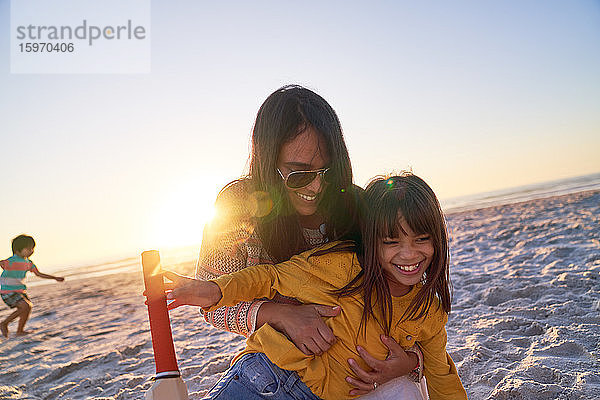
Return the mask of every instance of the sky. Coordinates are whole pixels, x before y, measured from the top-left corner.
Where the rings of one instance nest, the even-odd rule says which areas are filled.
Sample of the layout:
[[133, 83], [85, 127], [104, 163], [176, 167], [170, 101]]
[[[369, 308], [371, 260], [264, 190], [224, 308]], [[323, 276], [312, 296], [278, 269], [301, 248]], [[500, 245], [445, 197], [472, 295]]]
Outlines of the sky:
[[203, 223], [210, 218], [213, 201], [222, 186], [246, 172], [252, 126], [259, 106], [272, 91], [287, 83], [298, 83], [317, 91], [331, 104], [340, 118], [354, 169], [356, 183], [363, 186], [373, 175], [410, 168], [430, 183], [440, 199], [600, 172], [600, 1], [389, 1], [223, 2], [189, 1], [151, 2], [151, 72], [140, 74], [14, 74], [10, 67], [10, 0], [0, 0], [0, 149], [3, 153], [0, 170], [0, 259], [11, 255], [10, 239], [23, 232], [36, 237], [36, 253], [32, 258], [42, 271], [135, 255], [146, 249], [198, 245], [201, 240]]

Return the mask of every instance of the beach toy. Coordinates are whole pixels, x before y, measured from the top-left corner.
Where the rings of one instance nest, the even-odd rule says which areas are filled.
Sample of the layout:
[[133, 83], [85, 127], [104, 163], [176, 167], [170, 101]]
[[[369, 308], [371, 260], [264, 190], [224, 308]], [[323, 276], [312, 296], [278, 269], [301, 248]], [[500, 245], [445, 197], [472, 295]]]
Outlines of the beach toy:
[[163, 277], [160, 265], [160, 256], [158, 250], [149, 250], [141, 254], [150, 326], [156, 369], [156, 373], [153, 384], [144, 397], [148, 400], [188, 400], [187, 389], [178, 369], [164, 289]]

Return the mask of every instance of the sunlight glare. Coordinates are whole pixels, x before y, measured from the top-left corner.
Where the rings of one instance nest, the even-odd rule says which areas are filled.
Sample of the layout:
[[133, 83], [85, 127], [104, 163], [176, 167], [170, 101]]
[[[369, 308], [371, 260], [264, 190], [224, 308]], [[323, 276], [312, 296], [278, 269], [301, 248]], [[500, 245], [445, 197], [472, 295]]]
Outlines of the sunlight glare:
[[177, 188], [167, 191], [157, 205], [157, 211], [154, 223], [154, 230], [153, 240], [159, 247], [176, 247], [200, 244], [202, 239], [202, 233], [204, 225], [213, 218], [215, 213], [214, 204], [215, 194], [207, 191], [197, 185], [183, 185]]

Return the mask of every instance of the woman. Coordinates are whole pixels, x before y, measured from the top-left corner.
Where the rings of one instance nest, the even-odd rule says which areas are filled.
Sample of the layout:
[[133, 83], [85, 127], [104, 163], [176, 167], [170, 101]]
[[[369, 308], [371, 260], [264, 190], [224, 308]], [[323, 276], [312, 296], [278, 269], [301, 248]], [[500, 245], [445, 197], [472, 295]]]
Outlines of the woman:
[[[196, 278], [206, 280], [262, 263], [278, 263], [304, 251], [333, 240], [360, 240], [359, 227], [359, 201], [362, 190], [352, 184], [352, 171], [349, 157], [338, 118], [331, 106], [319, 95], [301, 86], [292, 85], [280, 88], [269, 96], [259, 109], [253, 131], [249, 175], [232, 183], [222, 190], [215, 203], [217, 214], [212, 223], [205, 228], [200, 254], [196, 269]], [[273, 301], [257, 300], [204, 313], [205, 320], [217, 328], [247, 336], [266, 323], [285, 335], [305, 354], [323, 354], [336, 339], [321, 317], [335, 317], [340, 310], [316, 304], [301, 304], [293, 299], [277, 296]], [[351, 364], [358, 378], [349, 378], [356, 389], [350, 394], [364, 394], [373, 390], [378, 384], [409, 373], [418, 361], [418, 355], [404, 352], [398, 344], [387, 342], [391, 355], [386, 361], [375, 360], [366, 353], [362, 357], [374, 370], [369, 373]], [[173, 286], [177, 292], [176, 299], [169, 308], [187, 304], [183, 279]]]

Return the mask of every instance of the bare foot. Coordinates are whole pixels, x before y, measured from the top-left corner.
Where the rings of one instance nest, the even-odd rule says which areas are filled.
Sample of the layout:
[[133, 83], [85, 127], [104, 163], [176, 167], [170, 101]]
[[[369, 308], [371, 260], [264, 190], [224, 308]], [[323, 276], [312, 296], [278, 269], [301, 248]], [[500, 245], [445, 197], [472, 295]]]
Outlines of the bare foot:
[[8, 324], [4, 322], [0, 323], [0, 331], [3, 336], [7, 338], [8, 338]]
[[33, 332], [32, 331], [28, 331], [24, 330], [22, 331], [17, 331], [16, 334], [18, 336], [24, 336], [29, 334]]

